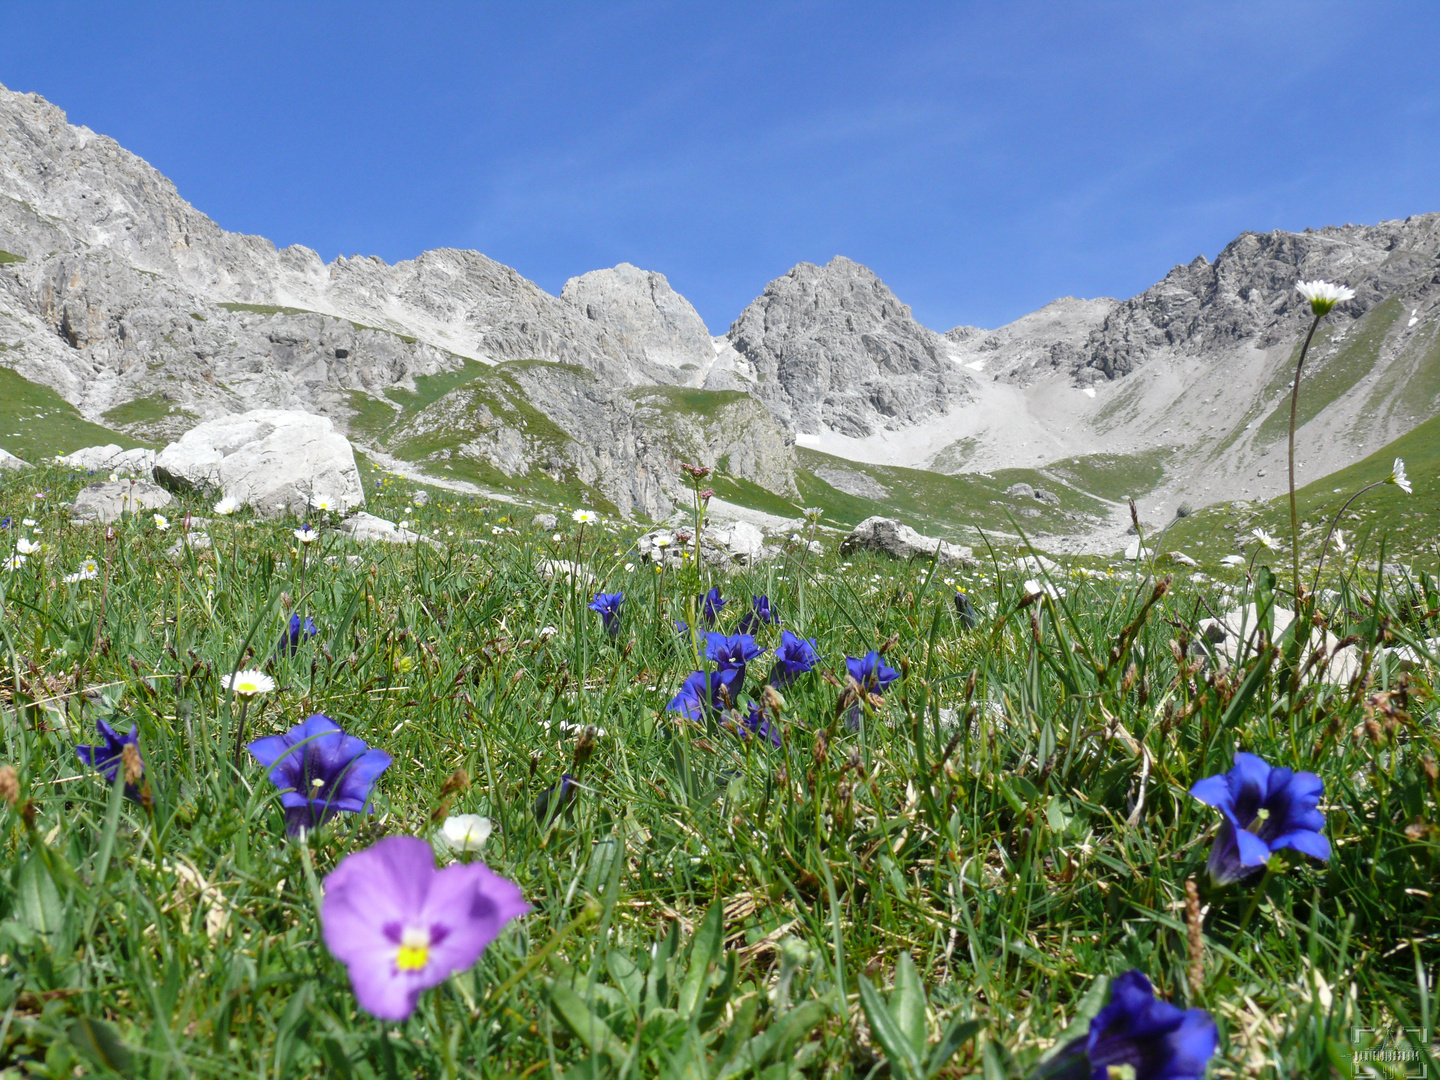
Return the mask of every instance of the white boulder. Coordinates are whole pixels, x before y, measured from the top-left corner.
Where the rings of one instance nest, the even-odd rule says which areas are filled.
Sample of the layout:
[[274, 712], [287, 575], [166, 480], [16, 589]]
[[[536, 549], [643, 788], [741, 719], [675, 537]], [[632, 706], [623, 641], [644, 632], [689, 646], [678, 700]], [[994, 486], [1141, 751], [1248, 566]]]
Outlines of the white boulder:
[[124, 449], [117, 444], [87, 447], [55, 459], [56, 464], [84, 472], [142, 476], [148, 479], [152, 472], [156, 456], [155, 451], [147, 448]]
[[157, 481], [175, 490], [209, 490], [247, 505], [262, 515], [300, 514], [319, 508], [343, 514], [365, 505], [364, 493], [351, 445], [327, 418], [296, 410], [261, 409], [220, 418], [200, 424], [163, 449], [154, 462], [154, 474]]

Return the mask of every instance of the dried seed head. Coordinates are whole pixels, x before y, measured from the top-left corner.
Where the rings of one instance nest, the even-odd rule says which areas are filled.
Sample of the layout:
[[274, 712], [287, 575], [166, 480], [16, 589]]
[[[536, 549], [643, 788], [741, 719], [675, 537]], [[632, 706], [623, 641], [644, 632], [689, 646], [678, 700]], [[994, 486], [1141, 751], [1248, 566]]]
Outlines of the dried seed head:
[[132, 743], [127, 743], [122, 750], [122, 763], [124, 780], [127, 785], [138, 785], [144, 774], [144, 766], [137, 747]]
[[786, 709], [786, 702], [782, 695], [767, 683], [763, 688], [760, 695], [763, 707], [777, 717]]
[[440, 794], [442, 798], [459, 791], [467, 790], [470, 785], [470, 779], [467, 771], [463, 768], [457, 768], [445, 782], [442, 786]]
[[13, 766], [8, 765], [0, 766], [0, 801], [13, 808], [18, 805], [20, 790], [18, 775]]

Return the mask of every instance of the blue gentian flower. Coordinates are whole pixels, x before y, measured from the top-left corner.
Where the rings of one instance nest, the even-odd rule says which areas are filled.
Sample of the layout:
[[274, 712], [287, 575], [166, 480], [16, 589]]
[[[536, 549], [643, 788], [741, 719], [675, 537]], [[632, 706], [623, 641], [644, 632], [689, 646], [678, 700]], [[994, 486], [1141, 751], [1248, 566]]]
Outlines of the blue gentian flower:
[[965, 592], [957, 590], [954, 596], [954, 604], [957, 616], [962, 626], [966, 629], [974, 629], [977, 624], [977, 616], [973, 606], [968, 596]]
[[[846, 657], [847, 672], [865, 695], [881, 695], [890, 684], [899, 677], [899, 673], [885, 665], [878, 651], [872, 650], [860, 658]], [[847, 724], [852, 730], [859, 728], [861, 716], [861, 701], [855, 701], [850, 707], [847, 714]]]
[[1202, 1080], [1219, 1042], [1216, 1025], [1209, 1013], [1201, 1009], [1184, 1010], [1156, 997], [1149, 981], [1139, 970], [1131, 970], [1112, 980], [1109, 1003], [1091, 1020], [1087, 1034], [1070, 1042], [1035, 1074], [1051, 1080], [1110, 1080], [1122, 1076], [1137, 1080]]
[[716, 632], [708, 632], [706, 636], [706, 657], [716, 663], [721, 669], [738, 668], [742, 670], [748, 662], [766, 651], [757, 645], [753, 636], [742, 633], [727, 635]]
[[[138, 748], [138, 726], [133, 725], [128, 733], [122, 736], [103, 719], [96, 719], [97, 731], [104, 741], [102, 745], [81, 745], [76, 747], [76, 753], [81, 761], [103, 774], [108, 783], [114, 784], [121, 768], [124, 745], [134, 745]], [[139, 791], [133, 784], [125, 784], [125, 796], [137, 802], [141, 801]]]
[[1254, 754], [1237, 751], [1231, 771], [1198, 781], [1189, 791], [1198, 800], [1221, 811], [1224, 817], [1209, 857], [1208, 868], [1213, 882], [1220, 886], [1258, 874], [1274, 852], [1287, 847], [1325, 861], [1330, 857], [1330, 843], [1321, 833], [1325, 819], [1317, 807], [1324, 783], [1314, 772], [1297, 772], [1285, 767], [1273, 767]]
[[314, 829], [341, 811], [364, 814], [377, 779], [392, 762], [391, 754], [370, 747], [363, 739], [345, 734], [329, 717], [316, 713], [284, 734], [266, 737], [251, 742], [246, 748], [267, 771], [269, 779], [281, 790], [281, 804], [286, 808], [287, 834], [295, 836], [303, 829]]
[[899, 672], [885, 665], [878, 651], [872, 650], [860, 658], [846, 657], [847, 672], [868, 694], [883, 694], [886, 688], [899, 677]]
[[820, 660], [814, 639], [802, 639], [789, 630], [783, 630], [781, 643], [775, 650], [776, 662], [770, 674], [769, 682], [778, 689], [784, 689], [793, 683], [801, 674], [811, 671]]
[[7, 530], [12, 528], [12, 517], [6, 516], [0, 522], [0, 529]]
[[736, 628], [739, 633], [752, 633], [763, 624], [775, 624], [778, 620], [772, 610], [770, 601], [767, 595], [752, 596], [752, 609], [743, 616]]
[[277, 647], [277, 655], [282, 654], [294, 655], [302, 642], [310, 639], [318, 634], [318, 629], [309, 616], [304, 616], [303, 621], [299, 614], [292, 614], [286, 631], [282, 636]]
[[779, 729], [752, 701], [749, 706], [748, 714], [744, 721], [744, 727], [739, 732], [743, 738], [752, 732], [763, 740], [768, 740], [777, 750], [782, 744], [782, 738]]
[[613, 637], [619, 633], [619, 610], [624, 601], [624, 595], [622, 591], [615, 593], [596, 593], [587, 608], [601, 614], [603, 627], [607, 634]]
[[579, 788], [570, 773], [564, 773], [559, 781], [551, 784], [538, 795], [533, 806], [533, 811], [538, 824], [544, 826], [552, 816], [551, 802], [556, 799], [553, 816], [571, 812], [578, 797]]
[[678, 712], [695, 721], [701, 721], [707, 712], [721, 710], [726, 704], [734, 705], [739, 683], [744, 671], [729, 669], [715, 672], [695, 671], [685, 679], [678, 693], [666, 706], [666, 712]]
[[688, 623], [682, 620], [674, 620], [673, 625], [674, 629], [678, 635], [685, 636], [689, 634], [689, 627]]
[[718, 587], [713, 587], [701, 598], [702, 616], [703, 624], [708, 628], [713, 627], [719, 619], [720, 611], [729, 601], [723, 598]]

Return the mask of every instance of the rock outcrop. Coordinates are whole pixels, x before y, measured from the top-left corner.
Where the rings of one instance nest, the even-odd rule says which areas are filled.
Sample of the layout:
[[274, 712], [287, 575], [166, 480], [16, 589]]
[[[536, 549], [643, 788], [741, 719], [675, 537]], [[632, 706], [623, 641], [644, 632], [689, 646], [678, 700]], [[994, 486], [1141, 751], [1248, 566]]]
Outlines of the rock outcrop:
[[943, 338], [915, 321], [910, 310], [867, 268], [838, 255], [823, 267], [804, 262], [769, 284], [732, 325], [726, 340], [752, 365], [757, 381], [744, 387], [764, 402], [782, 423], [798, 432], [817, 435], [824, 427], [852, 437], [864, 437], [879, 429], [898, 429], [950, 410], [968, 399], [967, 378], [950, 358]]
[[977, 566], [970, 548], [918, 533], [913, 529], [893, 519], [876, 516], [863, 520], [841, 541], [839, 549], [842, 554], [858, 549], [871, 550], [899, 559], [934, 558], [944, 565]]
[[329, 419], [300, 411], [253, 410], [200, 424], [160, 451], [153, 464], [156, 480], [177, 491], [201, 490], [233, 499], [263, 515], [305, 514], [318, 508], [342, 514], [365, 505], [363, 488], [350, 444]]
[[171, 504], [173, 497], [169, 492], [151, 482], [140, 480], [103, 480], [88, 485], [81, 489], [71, 509], [72, 521], [79, 523], [113, 523], [126, 514], [138, 514], [162, 509]]

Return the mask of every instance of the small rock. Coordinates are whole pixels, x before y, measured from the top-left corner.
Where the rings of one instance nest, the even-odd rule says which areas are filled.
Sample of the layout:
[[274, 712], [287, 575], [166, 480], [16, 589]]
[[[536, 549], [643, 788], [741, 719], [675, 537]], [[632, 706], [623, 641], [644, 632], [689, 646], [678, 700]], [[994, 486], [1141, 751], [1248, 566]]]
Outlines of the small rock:
[[558, 520], [556, 515], [548, 513], [536, 513], [532, 519], [532, 525], [538, 529], [548, 532], [554, 532], [558, 525]]
[[427, 490], [422, 489], [414, 492], [410, 500], [414, 506], [421, 507], [428, 505], [431, 496]]
[[594, 583], [596, 579], [593, 574], [580, 565], [568, 560], [558, 559], [543, 559], [537, 565], [537, 571], [544, 580], [551, 580], [557, 577], [569, 577], [577, 579], [582, 585], [589, 585]]
[[187, 547], [192, 550], [205, 550], [212, 547], [212, 541], [208, 534], [202, 531], [198, 531], [183, 534], [167, 549], [167, 557], [173, 560], [183, 557]]
[[31, 464], [3, 449], [0, 449], [0, 471], [9, 470], [19, 470], [33, 468]]
[[1005, 494], [1010, 497], [1018, 499], [1032, 499], [1036, 497], [1036, 491], [1031, 485], [1021, 482], [1017, 482], [1006, 489]]
[[117, 443], [108, 445], [87, 447], [55, 459], [56, 464], [84, 472], [128, 474], [149, 477], [153, 469], [156, 456], [154, 451], [146, 448], [122, 449]]
[[1177, 551], [1171, 551], [1164, 556], [1171, 561], [1180, 565], [1188, 567], [1196, 567], [1199, 565], [1196, 560], [1181, 552]]
[[1030, 554], [1016, 560], [1011, 564], [1011, 568], [1016, 574], [1026, 577], [1042, 577], [1047, 573], [1055, 569], [1057, 564], [1044, 555], [1036, 554]]
[[352, 515], [341, 522], [337, 527], [337, 531], [359, 542], [379, 542], [399, 544], [412, 544], [423, 541], [434, 546], [439, 546], [433, 539], [400, 527], [389, 521], [363, 511]]
[[1035, 488], [1033, 494], [1035, 499], [1047, 505], [1059, 505], [1061, 500], [1057, 495], [1045, 489]]
[[135, 514], [161, 509], [171, 504], [173, 499], [169, 492], [150, 482], [141, 480], [105, 481], [94, 482], [81, 489], [71, 509], [72, 519], [77, 523], [97, 522], [102, 524], [116, 522], [125, 513]]
[[899, 559], [926, 558], [937, 558], [942, 565], [977, 565], [969, 548], [917, 533], [914, 529], [895, 520], [876, 516], [863, 521], [841, 541], [839, 549], [841, 555], [858, 548], [878, 551]]

